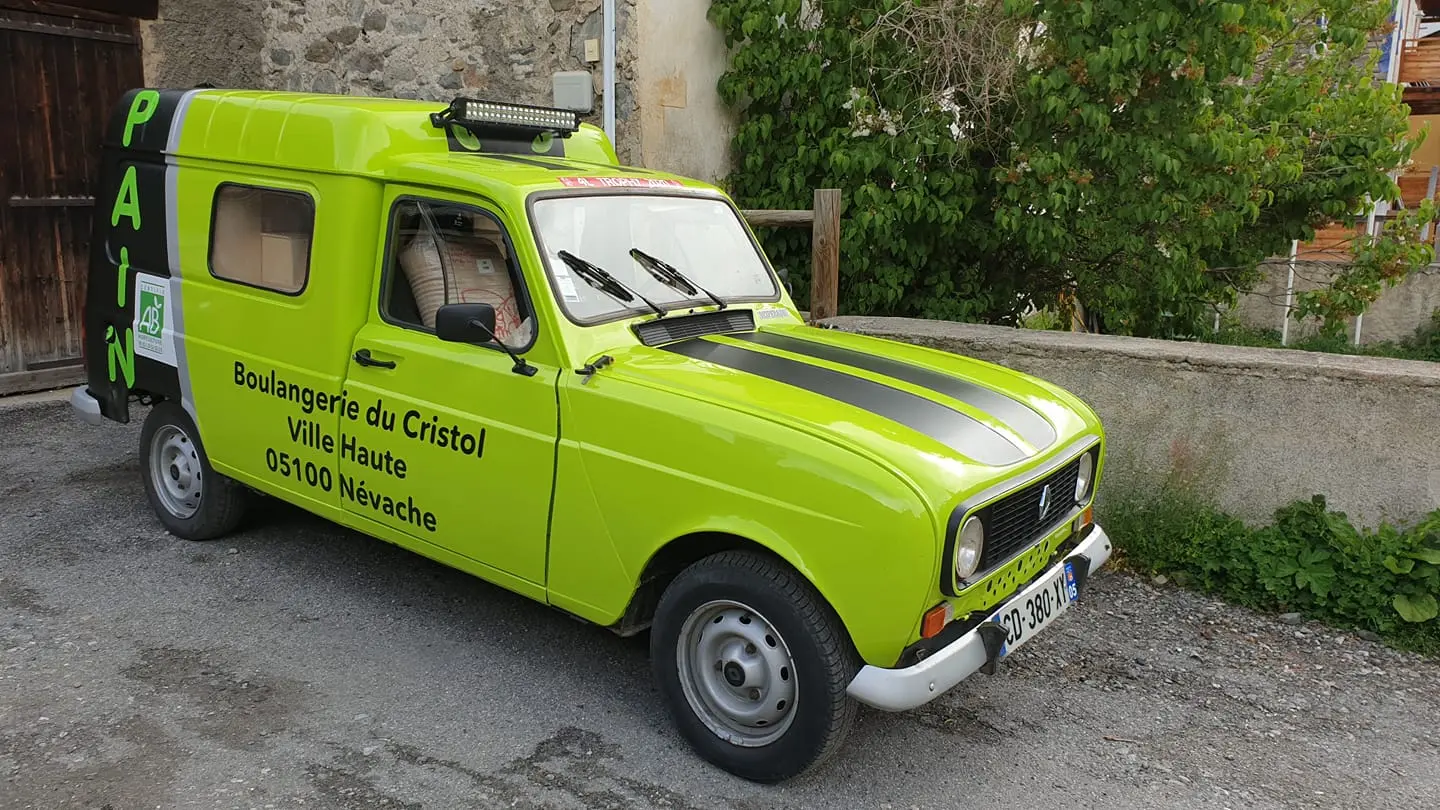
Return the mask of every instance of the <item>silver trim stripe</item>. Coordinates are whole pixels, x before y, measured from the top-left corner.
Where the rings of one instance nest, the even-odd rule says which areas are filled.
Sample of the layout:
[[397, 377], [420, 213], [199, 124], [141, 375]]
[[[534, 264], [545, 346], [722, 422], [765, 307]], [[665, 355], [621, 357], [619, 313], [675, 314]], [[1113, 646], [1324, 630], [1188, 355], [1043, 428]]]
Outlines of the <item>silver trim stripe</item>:
[[192, 90], [185, 93], [177, 104], [171, 123], [167, 141], [165, 160], [167, 251], [170, 277], [169, 291], [174, 322], [174, 335], [176, 366], [181, 395], [181, 405], [198, 426], [198, 420], [193, 400], [192, 385], [185, 342], [186, 338], [182, 289], [182, 271], [179, 246], [178, 197], [178, 166], [174, 156], [183, 130], [183, 123], [189, 104], [198, 90]]

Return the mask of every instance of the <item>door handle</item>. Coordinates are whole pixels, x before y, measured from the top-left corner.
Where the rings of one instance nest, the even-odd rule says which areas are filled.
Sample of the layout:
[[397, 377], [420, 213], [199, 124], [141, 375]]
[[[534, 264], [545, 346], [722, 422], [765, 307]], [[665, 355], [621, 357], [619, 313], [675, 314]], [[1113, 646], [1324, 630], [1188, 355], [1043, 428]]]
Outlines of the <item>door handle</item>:
[[396, 367], [395, 361], [388, 361], [378, 360], [373, 358], [369, 349], [362, 348], [353, 355], [356, 362], [363, 366], [379, 367], [383, 368], [392, 369]]

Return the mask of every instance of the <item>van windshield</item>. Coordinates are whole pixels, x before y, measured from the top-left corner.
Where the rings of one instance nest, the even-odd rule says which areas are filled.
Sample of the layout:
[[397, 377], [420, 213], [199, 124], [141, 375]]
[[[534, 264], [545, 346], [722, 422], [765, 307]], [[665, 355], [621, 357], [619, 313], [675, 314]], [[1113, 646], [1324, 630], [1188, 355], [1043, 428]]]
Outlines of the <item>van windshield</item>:
[[721, 200], [660, 194], [599, 194], [555, 197], [535, 201], [531, 212], [545, 266], [561, 305], [574, 321], [585, 323], [652, 311], [638, 299], [627, 303], [590, 285], [561, 258], [562, 250], [606, 271], [626, 287], [667, 310], [690, 306], [715, 305], [703, 292], [691, 295], [659, 280], [630, 254], [633, 247], [675, 268], [689, 280], [727, 303], [775, 299], [779, 293], [775, 280], [732, 207]]

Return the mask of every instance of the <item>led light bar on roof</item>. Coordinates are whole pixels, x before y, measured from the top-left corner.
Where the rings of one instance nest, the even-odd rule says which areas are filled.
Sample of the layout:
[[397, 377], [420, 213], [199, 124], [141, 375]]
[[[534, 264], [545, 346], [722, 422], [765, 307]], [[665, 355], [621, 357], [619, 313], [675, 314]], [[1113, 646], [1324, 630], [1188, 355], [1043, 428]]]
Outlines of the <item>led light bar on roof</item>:
[[573, 111], [503, 104], [481, 101], [464, 101], [462, 109], [462, 117], [466, 120], [486, 123], [541, 127], [563, 131], [576, 131], [579, 127], [579, 115]]
[[578, 130], [581, 124], [579, 114], [574, 111], [502, 102], [456, 98], [445, 112], [432, 116], [437, 127], [448, 121], [481, 128], [501, 130], [521, 130], [533, 132], [552, 132], [567, 135]]

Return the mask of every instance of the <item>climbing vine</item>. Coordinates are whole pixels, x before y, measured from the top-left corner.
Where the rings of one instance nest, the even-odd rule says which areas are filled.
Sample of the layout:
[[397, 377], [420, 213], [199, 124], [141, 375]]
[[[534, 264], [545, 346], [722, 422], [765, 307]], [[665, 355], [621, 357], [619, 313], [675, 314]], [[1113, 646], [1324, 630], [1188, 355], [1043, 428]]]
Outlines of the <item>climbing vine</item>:
[[[1215, 309], [1258, 280], [1260, 264], [1332, 220], [1360, 211], [1368, 200], [1394, 200], [1399, 191], [1388, 172], [1404, 165], [1413, 147], [1396, 87], [1374, 82], [1376, 50], [1367, 43], [1387, 26], [1388, 3], [1377, 0], [712, 0], [711, 14], [733, 54], [718, 89], [738, 116], [730, 190], [749, 208], [806, 208], [814, 187], [841, 187], [846, 201], [842, 240], [841, 311], [1012, 323], [1029, 307], [1079, 299], [1096, 328], [1158, 337], [1194, 334], [1211, 322]], [[1334, 294], [1302, 300], [1314, 313], [1337, 319], [1430, 260], [1413, 231], [1434, 215], [1428, 208], [1374, 239], [1357, 240], [1352, 264], [1336, 281]], [[773, 258], [792, 271], [804, 304], [809, 235], [779, 230], [762, 235]]]

